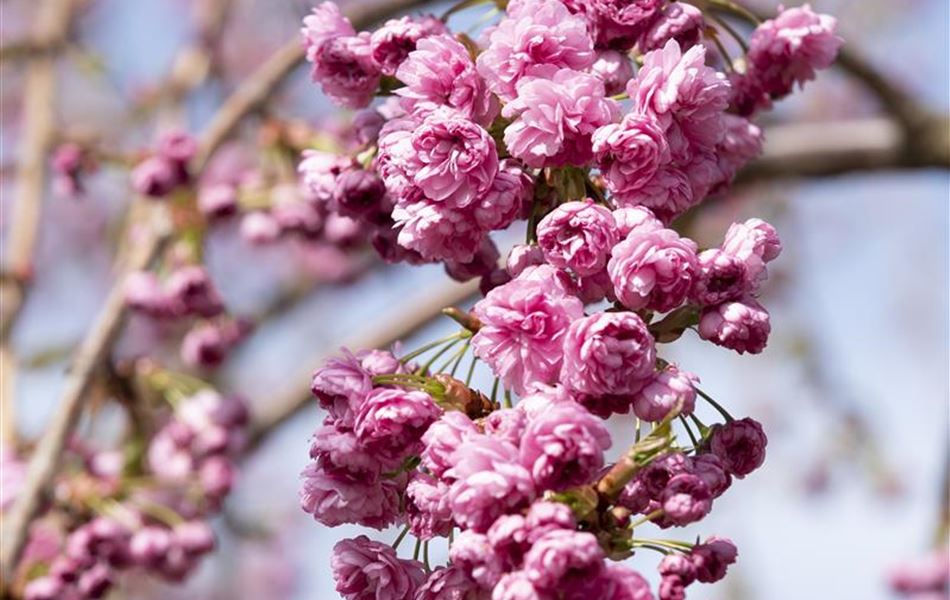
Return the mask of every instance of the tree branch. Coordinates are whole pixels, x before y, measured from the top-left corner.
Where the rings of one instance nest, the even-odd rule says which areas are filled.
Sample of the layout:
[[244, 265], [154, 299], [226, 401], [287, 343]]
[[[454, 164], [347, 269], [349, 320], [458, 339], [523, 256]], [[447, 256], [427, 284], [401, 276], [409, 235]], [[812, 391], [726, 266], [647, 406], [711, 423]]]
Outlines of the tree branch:
[[[249, 76], [222, 105], [212, 118], [199, 142], [199, 151], [193, 162], [194, 170], [201, 170], [212, 154], [232, 133], [240, 122], [248, 115], [259, 108], [279, 87], [295, 68], [303, 63], [305, 55], [301, 41], [295, 37], [280, 48]], [[428, 4], [432, 0], [393, 0], [389, 2], [368, 4], [360, 3], [348, 10], [348, 15], [356, 29], [363, 29], [399, 13]]]
[[[16, 436], [14, 390], [16, 359], [10, 341], [10, 334], [24, 304], [27, 284], [32, 276], [34, 253], [39, 230], [45, 180], [45, 162], [54, 139], [55, 125], [55, 52], [37, 54], [28, 67], [23, 90], [23, 137], [19, 145], [12, 223], [8, 229], [3, 268], [6, 275], [0, 282], [0, 382], [0, 419], [3, 423], [0, 433], [0, 440], [13, 443]], [[48, 0], [40, 6], [30, 43], [58, 48], [69, 31], [73, 5], [71, 0]]]
[[[4, 582], [8, 586], [27, 537], [29, 524], [41, 507], [52, 479], [59, 465], [61, 454], [78, 420], [96, 371], [109, 354], [127, 313], [124, 292], [125, 275], [121, 275], [108, 295], [102, 310], [82, 344], [66, 380], [62, 400], [31, 457], [25, 480], [9, 513], [4, 521], [5, 530], [0, 543], [0, 570]], [[169, 224], [161, 219], [156, 225], [148, 238], [142, 241], [130, 261], [128, 271], [146, 268], [161, 252], [170, 234]]]
[[819, 177], [880, 170], [935, 168], [950, 169], [950, 119], [933, 117], [930, 137], [904, 139], [900, 125], [891, 119], [881, 118], [775, 126], [766, 129], [766, 144], [763, 156], [739, 172], [738, 183], [794, 177]]

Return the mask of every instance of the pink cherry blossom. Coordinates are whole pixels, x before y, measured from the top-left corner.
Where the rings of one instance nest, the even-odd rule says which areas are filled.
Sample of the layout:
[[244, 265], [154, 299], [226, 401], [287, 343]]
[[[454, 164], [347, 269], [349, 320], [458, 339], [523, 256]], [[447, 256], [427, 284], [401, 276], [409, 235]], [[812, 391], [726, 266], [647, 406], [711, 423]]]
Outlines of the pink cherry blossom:
[[557, 268], [569, 268], [579, 275], [591, 275], [602, 271], [605, 266], [611, 250], [618, 240], [617, 228], [611, 211], [588, 200], [568, 202], [560, 205], [540, 221], [537, 227], [537, 240], [547, 262]]
[[739, 300], [727, 302], [704, 309], [700, 318], [699, 328], [700, 337], [717, 345], [734, 350], [741, 354], [748, 352], [754, 354], [762, 352], [766, 346], [771, 329], [769, 314], [754, 298], [747, 296]]
[[398, 558], [395, 551], [389, 545], [371, 540], [365, 536], [359, 536], [355, 538], [342, 540], [334, 546], [331, 563], [336, 590], [345, 600], [404, 600], [412, 597], [425, 578], [422, 563]]
[[658, 229], [644, 232], [635, 231], [613, 248], [608, 269], [618, 300], [629, 309], [636, 310], [644, 308], [664, 312], [674, 309], [685, 301], [696, 279], [698, 268], [695, 243], [687, 238], [681, 238], [675, 231], [668, 229]]
[[632, 312], [603, 312], [578, 319], [572, 323], [564, 339], [564, 360], [561, 372], [561, 379], [565, 386], [576, 392], [595, 395], [625, 394], [634, 392], [652, 376], [656, 357], [654, 341], [642, 319]]

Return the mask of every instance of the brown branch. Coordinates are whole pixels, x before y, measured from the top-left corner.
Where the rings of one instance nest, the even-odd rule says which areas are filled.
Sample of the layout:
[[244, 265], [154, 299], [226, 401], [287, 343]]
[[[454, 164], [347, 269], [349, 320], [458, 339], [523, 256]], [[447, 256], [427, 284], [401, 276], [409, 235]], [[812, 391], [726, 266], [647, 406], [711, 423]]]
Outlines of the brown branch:
[[[259, 108], [280, 86], [285, 80], [304, 60], [304, 50], [300, 39], [295, 37], [280, 48], [250, 75], [225, 101], [211, 120], [199, 142], [199, 152], [192, 164], [195, 170], [201, 170], [212, 154], [232, 133], [244, 118]], [[383, 3], [359, 3], [346, 11], [355, 28], [362, 29], [402, 12], [425, 5], [432, 0], [393, 0]]]
[[[428, 290], [416, 297], [410, 298], [392, 315], [379, 315], [378, 320], [374, 320], [372, 332], [350, 340], [340, 345], [356, 349], [369, 348], [384, 348], [415, 333], [438, 317], [442, 308], [467, 302], [478, 296], [477, 280], [463, 285], [452, 282], [434, 290]], [[256, 415], [252, 423], [247, 453], [252, 452], [275, 430], [314, 402], [309, 387], [311, 371], [329, 355], [335, 352], [336, 348], [315, 356], [309, 362], [306, 370], [290, 380], [298, 383], [280, 396], [266, 403], [267, 410]]]
[[[0, 420], [4, 421], [0, 434], [4, 441], [13, 443], [16, 436], [14, 390], [16, 359], [10, 340], [10, 334], [24, 304], [27, 285], [32, 276], [34, 252], [39, 231], [45, 180], [45, 163], [55, 135], [55, 56], [53, 52], [47, 52], [36, 56], [27, 69], [23, 93], [23, 137], [20, 141], [14, 194], [13, 215], [3, 258], [3, 272], [9, 276], [0, 280], [0, 381]], [[73, 5], [71, 0], [48, 0], [40, 6], [30, 42], [35, 45], [54, 45], [65, 39], [70, 25]]]
[[820, 177], [872, 171], [933, 168], [950, 169], [950, 117], [933, 117], [930, 136], [904, 139], [901, 126], [890, 119], [876, 118], [831, 122], [784, 125], [767, 128], [765, 151], [762, 157], [740, 172], [738, 182], [745, 182], [794, 177]]
[[[97, 319], [82, 344], [67, 377], [61, 403], [32, 454], [24, 482], [11, 509], [3, 523], [4, 529], [0, 547], [0, 570], [4, 582], [8, 585], [25, 542], [30, 522], [41, 508], [60, 461], [60, 456], [77, 422], [97, 370], [108, 357], [127, 313], [124, 295], [124, 274], [112, 288]], [[170, 233], [168, 224], [163, 220], [156, 224], [150, 237], [141, 241], [129, 263], [128, 271], [146, 268], [161, 252]]]

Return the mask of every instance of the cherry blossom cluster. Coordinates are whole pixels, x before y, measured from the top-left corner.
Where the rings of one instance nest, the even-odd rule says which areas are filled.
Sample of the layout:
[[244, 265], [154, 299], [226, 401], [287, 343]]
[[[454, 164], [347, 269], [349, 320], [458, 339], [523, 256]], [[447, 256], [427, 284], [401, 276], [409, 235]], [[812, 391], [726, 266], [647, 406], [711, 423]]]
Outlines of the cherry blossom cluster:
[[[700, 338], [742, 354], [763, 352], [770, 332], [769, 314], [757, 298], [782, 245], [774, 227], [758, 218], [731, 225], [718, 247], [704, 248], [684, 234], [679, 217], [711, 195], [724, 192], [741, 168], [760, 153], [764, 138], [753, 117], [832, 62], [841, 43], [834, 19], [805, 7], [784, 10], [765, 23], [733, 2], [511, 0], [477, 39], [450, 31], [446, 17], [474, 5], [462, 2], [440, 20], [429, 16], [392, 19], [373, 32], [357, 32], [334, 3], [324, 2], [305, 18], [302, 35], [313, 78], [332, 101], [356, 112], [351, 154], [306, 151], [299, 167], [302, 179], [327, 210], [371, 226], [373, 245], [386, 261], [439, 262], [457, 280], [480, 278], [483, 297], [470, 312], [446, 309], [462, 330], [407, 354], [377, 350], [347, 351], [316, 371], [311, 388], [328, 415], [313, 437], [301, 493], [301, 506], [323, 525], [403, 526], [392, 546], [361, 536], [339, 542], [331, 560], [338, 591], [346, 599], [490, 598], [496, 600], [591, 598], [646, 600], [655, 596], [640, 573], [618, 562], [644, 549], [659, 552], [660, 600], [680, 599], [693, 582], [718, 582], [738, 556], [732, 541], [714, 536], [697, 543], [642, 537], [642, 527], [679, 528], [702, 520], [735, 478], [744, 478], [764, 463], [767, 438], [759, 422], [735, 417], [698, 387], [700, 377], [661, 357], [661, 348], [692, 329]], [[603, 419], [632, 412], [637, 426], [634, 442], [613, 461], [605, 454], [614, 444]], [[522, 219], [527, 222], [526, 243], [511, 248], [505, 264], [490, 234]], [[429, 542], [446, 537], [450, 564], [432, 569], [428, 559]], [[495, 378], [490, 394], [472, 387], [480, 363]], [[695, 409], [700, 396], [722, 420], [706, 425]], [[399, 558], [397, 548], [410, 533], [417, 541], [413, 559]], [[727, 36], [745, 52], [733, 61], [722, 38]], [[473, 354], [465, 377], [459, 370], [470, 349]], [[743, 26], [753, 30], [747, 41], [738, 37]]]
[[[242, 446], [248, 414], [242, 401], [205, 390], [179, 399], [169, 420], [150, 441], [145, 452], [135, 452], [135, 444], [115, 450], [94, 450], [75, 440], [67, 453], [68, 467], [55, 483], [53, 501], [46, 513], [32, 525], [28, 544], [18, 568], [17, 580], [23, 582], [22, 595], [27, 600], [105, 598], [123, 573], [133, 570], [173, 582], [183, 581], [215, 546], [215, 537], [207, 522], [220, 508], [234, 481], [234, 458]], [[17, 494], [24, 467], [17, 457], [4, 450], [4, 510]]]

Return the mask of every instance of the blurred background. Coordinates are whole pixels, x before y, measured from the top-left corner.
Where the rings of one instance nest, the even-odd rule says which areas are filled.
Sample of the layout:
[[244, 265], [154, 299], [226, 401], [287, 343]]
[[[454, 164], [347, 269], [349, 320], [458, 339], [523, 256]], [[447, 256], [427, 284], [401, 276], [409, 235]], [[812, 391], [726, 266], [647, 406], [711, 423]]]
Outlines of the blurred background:
[[[740, 548], [739, 561], [722, 585], [691, 587], [691, 598], [795, 600], [805, 597], [886, 600], [889, 569], [945, 543], [950, 380], [948, 212], [950, 193], [947, 165], [939, 166], [916, 145], [928, 134], [946, 135], [950, 96], [947, 0], [815, 0], [814, 9], [836, 15], [847, 50], [860, 63], [830, 70], [767, 116], [765, 158], [725, 197], [708, 201], [692, 221], [699, 245], [715, 243], [731, 221], [759, 215], [776, 224], [786, 250], [772, 268], [764, 302], [772, 314], [773, 336], [765, 354], [744, 357], [685, 336], [672, 357], [700, 376], [705, 389], [737, 413], [762, 420], [770, 437], [766, 467], [733, 487], [692, 534], [730, 536]], [[357, 252], [343, 255], [291, 239], [260, 248], [242, 239], [237, 221], [214, 228], [208, 246], [208, 265], [232, 312], [262, 321], [213, 378], [222, 388], [246, 396], [257, 417], [255, 452], [248, 454], [237, 491], [216, 523], [221, 548], [183, 589], [136, 581], [125, 588], [133, 598], [333, 598], [328, 558], [331, 545], [359, 528], [326, 529], [297, 507], [298, 474], [307, 462], [308, 437], [323, 418], [307, 391], [311, 371], [341, 345], [385, 344], [398, 335], [410, 349], [453, 330], [451, 321], [426, 319], [441, 305], [472, 302], [472, 288], [449, 281], [440, 267], [385, 266]], [[87, 0], [75, 4], [54, 64], [57, 85], [51, 104], [57, 140], [89, 140], [120, 155], [133, 156], [152, 145], [156, 131], [173, 123], [200, 133], [239, 84], [295, 36], [310, 5], [299, 0]], [[72, 350], [85, 334], [114, 278], [115, 243], [132, 201], [127, 165], [105, 158], [84, 181], [84, 194], [70, 198], [50, 178], [43, 184], [42, 215], [28, 293], [9, 341], [17, 356], [18, 370], [5, 372], [6, 428], [15, 416], [20, 438], [37, 437], [57, 405]], [[23, 139], [28, 72], [38, 50], [29, 45], [43, 1], [2, 1], [0, 201], [4, 248], [15, 231], [16, 150]], [[305, 68], [298, 68], [238, 128], [218, 154], [243, 161], [277, 131], [338, 126], [342, 117], [308, 80]], [[171, 333], [134, 318], [116, 350], [121, 359], [166, 344]], [[922, 129], [907, 128], [913, 111], [940, 116]], [[188, 72], [188, 51], [208, 59]], [[631, 430], [631, 422], [615, 421], [615, 435]], [[655, 558], [633, 558], [649, 574]], [[450, 5], [435, 2], [425, 9], [439, 15]], [[500, 235], [502, 255], [515, 237]], [[755, 1], [758, 11], [772, 12], [774, 4]]]

